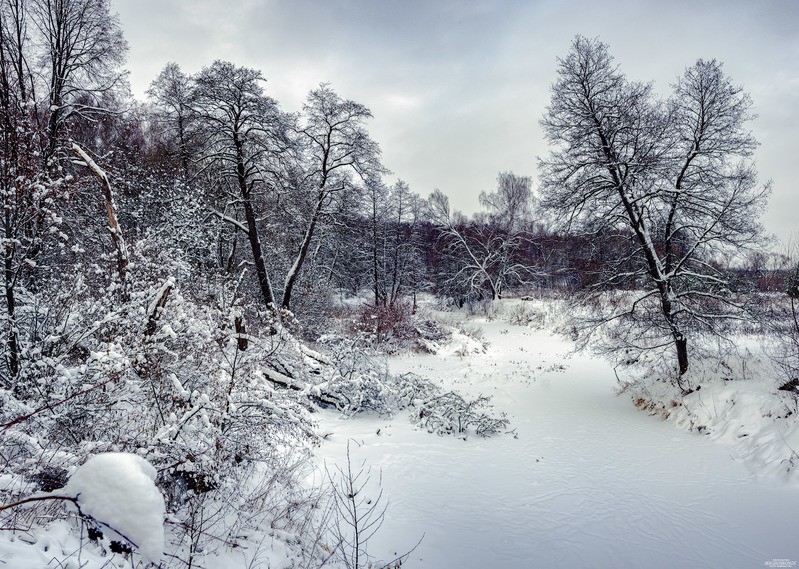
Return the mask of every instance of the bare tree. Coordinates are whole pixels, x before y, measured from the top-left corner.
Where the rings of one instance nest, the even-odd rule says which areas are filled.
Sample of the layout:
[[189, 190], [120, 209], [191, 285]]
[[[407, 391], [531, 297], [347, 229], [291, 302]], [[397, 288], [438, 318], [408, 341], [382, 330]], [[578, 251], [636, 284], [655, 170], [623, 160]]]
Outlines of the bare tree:
[[122, 86], [125, 75], [119, 69], [127, 49], [117, 21], [109, 12], [107, 0], [0, 0], [0, 109], [3, 141], [0, 178], [2, 247], [6, 319], [8, 323], [8, 369], [12, 377], [17, 375], [20, 367], [19, 323], [16, 318], [17, 292], [24, 284], [33, 285], [37, 277], [35, 268], [46, 243], [55, 241], [62, 233], [57, 229], [63, 220], [63, 198], [67, 185], [60, 172], [51, 178], [47, 173], [57, 149], [65, 140], [63, 135], [69, 120], [77, 115], [95, 115], [99, 112], [98, 97]]
[[175, 63], [168, 63], [147, 90], [148, 97], [153, 101], [155, 109], [155, 117], [162, 131], [170, 133], [174, 138], [177, 148], [176, 153], [184, 177], [189, 178], [189, 160], [195, 145], [197, 136], [196, 119], [193, 108], [193, 100], [194, 92], [191, 78], [182, 71], [179, 65]]
[[389, 210], [388, 189], [382, 180], [376, 179], [367, 184], [364, 193], [366, 208], [365, 213], [368, 219], [369, 227], [369, 236], [371, 259], [371, 272], [374, 306], [386, 305], [387, 295], [385, 280], [387, 240], [387, 229]]
[[371, 566], [367, 549], [368, 542], [379, 530], [383, 523], [388, 504], [383, 499], [382, 472], [376, 484], [371, 483], [371, 470], [362, 463], [358, 469], [354, 471], [350, 451], [350, 441], [347, 441], [346, 468], [336, 465], [336, 474], [326, 472], [332, 487], [332, 492], [335, 509], [335, 520], [332, 527], [333, 538], [337, 541], [336, 552], [347, 569], [358, 569]]
[[22, 355], [24, 344], [23, 326], [17, 311], [20, 294], [31, 282], [37, 266], [37, 258], [46, 240], [57, 238], [62, 220], [60, 213], [61, 200], [64, 184], [49, 179], [42, 167], [40, 142], [43, 137], [35, 110], [35, 74], [30, 63], [36, 56], [30, 30], [30, 3], [19, 0], [0, 0], [0, 254], [2, 261], [4, 300], [3, 334], [6, 338], [4, 351], [5, 370], [0, 371], [0, 377], [6, 386], [14, 386], [23, 366]]
[[498, 175], [498, 190], [493, 193], [481, 193], [480, 200], [488, 211], [470, 221], [457, 212], [451, 212], [448, 198], [438, 190], [429, 197], [431, 219], [438, 229], [440, 237], [453, 266], [447, 269], [451, 273], [447, 279], [449, 287], [467, 297], [481, 299], [485, 296], [492, 300], [500, 298], [507, 285], [525, 282], [533, 273], [533, 268], [517, 259], [518, 253], [526, 238], [532, 203], [531, 179], [508, 172]]
[[68, 120], [75, 114], [90, 115], [105, 112], [99, 100], [100, 96], [124, 86], [126, 75], [120, 68], [125, 59], [127, 48], [118, 20], [109, 9], [110, 0], [31, 0], [32, 20], [43, 41], [47, 66], [47, 107], [43, 109], [46, 120], [46, 132], [43, 155], [45, 165], [53, 157], [62, 141], [60, 139]]
[[3, 89], [2, 96], [5, 105], [11, 97], [18, 95], [18, 102], [27, 101], [32, 79], [26, 53], [29, 43], [27, 5], [26, 0], [0, 0], [0, 58], [3, 68], [2, 85]]
[[542, 123], [553, 150], [540, 164], [543, 204], [561, 223], [563, 228], [589, 234], [599, 239], [614, 232], [627, 232], [633, 245], [629, 255], [606, 267], [606, 277], [591, 292], [609, 289], [624, 280], [642, 291], [622, 300], [619, 306], [599, 323], [614, 323], [616, 332], [613, 348], [635, 351], [674, 347], [679, 378], [689, 369], [688, 334], [693, 331], [723, 332], [723, 322], [744, 316], [724, 270], [730, 259], [744, 250], [759, 244], [761, 229], [757, 219], [769, 192], [769, 186], [759, 186], [750, 157], [756, 143], [745, 127], [751, 105], [750, 98], [724, 75], [720, 62], [700, 60], [684, 72], [667, 102], [653, 96], [651, 85], [628, 81], [614, 63], [605, 44], [578, 36], [567, 56], [559, 61], [558, 78], [552, 88], [552, 99]]
[[492, 193], [481, 192], [479, 199], [482, 205], [487, 209], [489, 216], [489, 222], [497, 226], [508, 235], [526, 230], [532, 215], [533, 198], [532, 193], [532, 179], [528, 176], [519, 176], [511, 172], [503, 172], [498, 175], [497, 182], [497, 190]]
[[422, 211], [421, 205], [423, 201], [418, 194], [413, 193], [406, 182], [399, 180], [390, 188], [388, 199], [390, 210], [389, 229], [387, 241], [386, 285], [387, 299], [390, 306], [394, 306], [402, 296], [410, 290], [414, 293], [414, 310], [416, 299], [415, 294], [418, 290], [420, 245], [419, 225]]
[[[254, 200], [256, 193], [265, 191], [274, 180], [276, 157], [287, 150], [288, 144], [285, 135], [287, 124], [275, 101], [264, 95], [261, 85], [264, 79], [259, 71], [234, 65], [228, 62], [217, 61], [209, 67], [203, 69], [195, 79], [195, 104], [198, 117], [204, 124], [207, 142], [203, 152], [204, 165], [221, 173], [223, 187], [230, 186], [223, 211], [213, 211], [220, 218], [246, 234], [250, 245], [259, 287], [265, 303], [273, 306], [275, 298], [264, 257]], [[236, 214], [243, 210], [244, 222], [239, 221]]]
[[360, 180], [379, 176], [383, 169], [379, 162], [380, 149], [369, 136], [363, 123], [373, 116], [368, 108], [351, 100], [343, 99], [328, 85], [324, 84], [310, 92], [303, 109], [304, 125], [299, 131], [300, 137], [305, 146], [306, 173], [296, 189], [302, 193], [310, 193], [309, 203], [310, 207], [305, 223], [305, 230], [292, 264], [286, 276], [281, 307], [290, 309], [292, 294], [318, 228], [324, 217], [334, 206], [339, 193], [349, 190]]

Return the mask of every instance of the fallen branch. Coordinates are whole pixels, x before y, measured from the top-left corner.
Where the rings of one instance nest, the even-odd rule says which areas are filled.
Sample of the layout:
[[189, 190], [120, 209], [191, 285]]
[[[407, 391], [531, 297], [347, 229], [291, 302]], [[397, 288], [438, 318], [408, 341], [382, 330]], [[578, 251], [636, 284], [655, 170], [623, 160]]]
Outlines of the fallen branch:
[[339, 409], [342, 402], [331, 394], [323, 391], [317, 385], [312, 387], [301, 385], [291, 378], [273, 370], [264, 370], [263, 373], [266, 379], [275, 384], [281, 387], [302, 393], [308, 397], [314, 404], [321, 406], [333, 406]]
[[158, 320], [167, 302], [169, 294], [174, 286], [175, 282], [173, 277], [169, 277], [160, 288], [153, 302], [148, 309], [148, 320], [145, 331], [145, 336], [151, 336], [155, 333]]

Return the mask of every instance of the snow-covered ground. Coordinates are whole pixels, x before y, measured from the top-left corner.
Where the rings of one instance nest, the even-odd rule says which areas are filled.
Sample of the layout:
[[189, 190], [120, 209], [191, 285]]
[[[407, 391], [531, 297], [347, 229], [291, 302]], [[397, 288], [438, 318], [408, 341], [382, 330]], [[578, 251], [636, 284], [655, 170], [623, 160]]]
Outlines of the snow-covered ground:
[[382, 471], [382, 486], [389, 503], [383, 528], [368, 544], [371, 555], [388, 560], [410, 548], [425, 535], [404, 566], [423, 568], [528, 568], [532, 567], [607, 568], [787, 567], [799, 560], [795, 523], [799, 515], [799, 489], [773, 477], [756, 474], [727, 447], [635, 409], [628, 396], [616, 396], [614, 371], [604, 362], [581, 355], [569, 357], [570, 343], [549, 333], [496, 320], [479, 322], [489, 346], [484, 353], [465, 350], [443, 350], [437, 355], [406, 355], [390, 361], [394, 372], [413, 371], [468, 394], [492, 394], [496, 412], [506, 412], [516, 433], [488, 439], [435, 436], [415, 429], [403, 413], [391, 419], [356, 417], [345, 421], [332, 412], [321, 413], [322, 429], [333, 433], [318, 452], [329, 466], [343, 463], [349, 439], [354, 467], [362, 462]]
[[[373, 559], [391, 560], [419, 544], [402, 567], [443, 569], [530, 568], [706, 568], [793, 567], [799, 560], [799, 542], [794, 533], [799, 510], [799, 484], [785, 484], [785, 463], [797, 436], [795, 414], [786, 419], [775, 416], [786, 404], [767, 382], [711, 380], [676, 407], [669, 406], [673, 393], [650, 386], [644, 405], [657, 404], [655, 415], [639, 411], [630, 401], [639, 396], [634, 385], [619, 397], [614, 372], [605, 362], [583, 355], [569, 355], [573, 344], [544, 330], [509, 324], [506, 318], [468, 319], [453, 313], [436, 316], [462, 328], [446, 341], [426, 343], [435, 355], [407, 354], [390, 359], [392, 371], [417, 373], [468, 396], [492, 395], [495, 413], [507, 413], [512, 431], [494, 438], [439, 436], [417, 429], [404, 411], [390, 419], [358, 415], [346, 420], [330, 410], [317, 413], [321, 432], [329, 434], [318, 452], [318, 467], [308, 481], [318, 487], [345, 465], [348, 444], [356, 473], [362, 462], [372, 469], [372, 486], [364, 493], [374, 501], [379, 470], [388, 507], [383, 527], [367, 544]], [[0, 532], [0, 568], [69, 567], [130, 567], [122, 556], [102, 557], [95, 547], [87, 547], [67, 522], [55, 521], [46, 527], [20, 533]], [[251, 537], [240, 548], [200, 558], [200, 567], [219, 568], [305, 566], [291, 546], [292, 538], [277, 530]], [[63, 490], [85, 505], [84, 492], [112, 491], [116, 484], [99, 484], [94, 476], [78, 477]], [[535, 322], [548, 324], [555, 305], [529, 305]], [[507, 303], [498, 310], [510, 317], [521, 314]], [[108, 501], [126, 504], [126, 512], [139, 505], [121, 497]], [[101, 520], [125, 512], [93, 512]], [[130, 538], [139, 529], [122, 524]], [[473, 338], [482, 332], [487, 347]], [[142, 485], [119, 481], [126, 488]], [[328, 535], [323, 550], [334, 542]]]

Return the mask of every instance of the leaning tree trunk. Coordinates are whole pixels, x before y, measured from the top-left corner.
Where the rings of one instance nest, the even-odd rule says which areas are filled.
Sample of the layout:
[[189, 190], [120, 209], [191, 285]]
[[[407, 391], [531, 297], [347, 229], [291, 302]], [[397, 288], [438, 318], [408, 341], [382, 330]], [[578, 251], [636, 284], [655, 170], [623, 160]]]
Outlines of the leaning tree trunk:
[[248, 192], [243, 199], [245, 216], [247, 223], [247, 234], [249, 242], [251, 246], [255, 268], [260, 289], [265, 302], [267, 306], [274, 307], [274, 296], [271, 284], [264, 260], [262, 247], [257, 230], [256, 218], [249, 194]]
[[117, 254], [117, 268], [122, 290], [122, 297], [124, 301], [129, 300], [129, 290], [127, 280], [127, 271], [129, 260], [127, 246], [118, 221], [117, 212], [109, 179], [107, 175], [78, 144], [73, 143], [72, 148], [74, 152], [84, 163], [98, 180], [102, 187], [106, 205], [106, 209], [110, 230]]
[[301, 269], [307, 256], [308, 251], [315, 232], [315, 229], [322, 211], [326, 195], [323, 190], [319, 195], [317, 204], [310, 223], [302, 242], [295, 262], [287, 274], [281, 306], [286, 310], [290, 310], [291, 296], [299, 275]]

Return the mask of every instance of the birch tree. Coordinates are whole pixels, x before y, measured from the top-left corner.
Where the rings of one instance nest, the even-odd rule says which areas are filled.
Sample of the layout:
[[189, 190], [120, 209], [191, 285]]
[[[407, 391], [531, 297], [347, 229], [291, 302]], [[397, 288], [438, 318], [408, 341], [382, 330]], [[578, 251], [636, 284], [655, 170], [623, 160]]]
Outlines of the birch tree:
[[613, 349], [625, 349], [627, 354], [672, 346], [678, 379], [689, 370], [689, 335], [701, 332], [724, 333], [724, 322], [745, 316], [723, 269], [735, 255], [758, 245], [762, 231], [757, 218], [766, 201], [770, 187], [758, 184], [751, 158], [756, 142], [745, 126], [750, 117], [751, 99], [725, 75], [720, 62], [699, 60], [678, 79], [671, 97], [664, 101], [654, 95], [651, 85], [629, 81], [616, 66], [605, 44], [577, 36], [568, 55], [558, 61], [558, 77], [552, 88], [552, 100], [541, 123], [552, 148], [549, 156], [540, 161], [542, 202], [565, 229], [592, 235], [596, 239], [623, 230], [633, 245], [630, 256], [608, 264], [604, 279], [588, 292], [606, 291], [620, 281], [633, 282], [640, 292], [622, 297], [619, 305], [594, 324], [613, 324]]
[[507, 172], [498, 175], [498, 186], [495, 192], [481, 194], [480, 201], [487, 210], [470, 221], [457, 212], [451, 212], [448, 198], [439, 191], [435, 191], [428, 200], [431, 219], [436, 226], [452, 266], [445, 282], [446, 288], [468, 298], [481, 300], [485, 297], [491, 300], [499, 299], [507, 286], [524, 282], [533, 274], [534, 268], [520, 261], [518, 254], [526, 238], [526, 230], [530, 220], [532, 201], [531, 178]]

